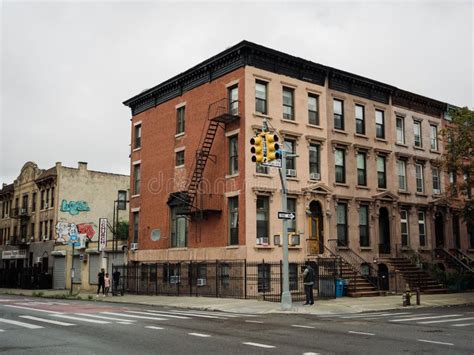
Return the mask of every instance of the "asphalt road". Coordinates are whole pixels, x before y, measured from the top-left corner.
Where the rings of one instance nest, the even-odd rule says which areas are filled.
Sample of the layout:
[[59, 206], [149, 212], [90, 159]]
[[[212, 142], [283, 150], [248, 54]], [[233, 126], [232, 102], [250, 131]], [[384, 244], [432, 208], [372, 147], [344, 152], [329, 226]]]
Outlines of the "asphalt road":
[[53, 300], [12, 296], [0, 296], [0, 352], [11, 354], [197, 354], [302, 354], [362, 353], [366, 354], [411, 353], [474, 354], [474, 307], [425, 308], [416, 310], [409, 309], [351, 315], [320, 316], [291, 314], [273, 314], [259, 315], [187, 310], [133, 305], [123, 305], [90, 301]]

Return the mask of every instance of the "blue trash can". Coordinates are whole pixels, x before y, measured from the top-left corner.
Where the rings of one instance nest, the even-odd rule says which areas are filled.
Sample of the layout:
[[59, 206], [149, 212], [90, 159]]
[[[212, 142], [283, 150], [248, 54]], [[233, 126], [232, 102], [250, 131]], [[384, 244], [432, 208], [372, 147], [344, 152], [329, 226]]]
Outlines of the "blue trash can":
[[344, 280], [342, 279], [336, 279], [335, 281], [336, 285], [335, 286], [335, 290], [336, 298], [341, 297], [343, 296], [344, 286]]

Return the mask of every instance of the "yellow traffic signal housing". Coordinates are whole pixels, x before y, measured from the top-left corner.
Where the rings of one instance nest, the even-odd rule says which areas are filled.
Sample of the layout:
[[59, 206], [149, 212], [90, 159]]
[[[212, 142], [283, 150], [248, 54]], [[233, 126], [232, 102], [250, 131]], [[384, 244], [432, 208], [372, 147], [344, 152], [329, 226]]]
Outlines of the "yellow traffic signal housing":
[[253, 162], [260, 163], [264, 162], [264, 151], [263, 146], [264, 142], [262, 137], [261, 135], [257, 135], [257, 136], [250, 139], [250, 143], [252, 144], [251, 151], [252, 155], [253, 154], [251, 158]]
[[265, 137], [266, 141], [266, 146], [267, 150], [266, 159], [268, 161], [270, 161], [281, 158], [281, 155], [279, 151], [280, 147], [278, 143], [276, 143], [279, 139], [277, 135], [269, 133], [266, 133]]

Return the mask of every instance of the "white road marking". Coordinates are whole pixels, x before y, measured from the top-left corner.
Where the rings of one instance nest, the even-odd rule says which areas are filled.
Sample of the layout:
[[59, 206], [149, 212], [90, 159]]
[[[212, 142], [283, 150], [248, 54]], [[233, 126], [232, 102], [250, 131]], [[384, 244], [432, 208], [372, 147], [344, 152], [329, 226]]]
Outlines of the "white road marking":
[[474, 325], [474, 323], [466, 323], [462, 324], [456, 324], [451, 326], [459, 327], [462, 327]]
[[303, 353], [303, 355], [320, 355], [320, 353], [310, 352], [307, 352]]
[[44, 327], [36, 325], [17, 321], [13, 320], [0, 318], [0, 322], [11, 324], [19, 326], [30, 329], [40, 329]]
[[41, 318], [36, 317], [32, 316], [22, 315], [18, 317], [27, 319], [34, 320], [41, 322], [49, 323], [57, 325], [66, 326], [74, 326], [75, 324], [57, 321]]
[[4, 332], [4, 330], [2, 329], [0, 329], [0, 332]]
[[290, 325], [293, 327], [302, 328], [310, 329], [314, 329], [316, 328], [312, 326], [302, 325]]
[[132, 322], [136, 322], [136, 320], [125, 320], [121, 318], [117, 318], [101, 316], [93, 314], [83, 313], [74, 313], [77, 315], [82, 316], [95, 318], [107, 320], [118, 321], [125, 321], [128, 323]]
[[145, 328], [158, 330], [162, 330], [165, 328], [154, 326], [145, 326]]
[[437, 316], [419, 317], [403, 319], [396, 319], [388, 320], [391, 322], [411, 321], [421, 320], [430, 319], [447, 318], [452, 317], [456, 317], [463, 316], [459, 314], [456, 314], [452, 315], [447, 315]]
[[451, 343], [441, 342], [428, 340], [420, 339], [418, 339], [419, 342], [423, 342], [436, 344], [443, 345], [453, 346], [455, 344]]
[[[192, 310], [191, 313], [196, 314], [208, 315], [215, 316], [234, 317], [257, 317], [257, 315], [253, 315], [241, 313], [236, 313], [212, 311], [207, 312], [201, 311], [196, 311]], [[185, 314], [189, 313], [189, 311], [171, 310], [169, 310], [175, 313], [181, 313]]]
[[345, 319], [360, 318], [377, 317], [384, 317], [402, 315], [408, 315], [412, 313], [406, 312], [403, 313], [385, 313], [370, 315], [363, 315], [345, 316], [340, 318]]
[[16, 300], [13, 299], [0, 299], [0, 302], [12, 302]]
[[59, 314], [63, 314], [63, 312], [59, 312], [55, 311], [47, 310], [33, 308], [20, 306], [10, 305], [5, 305], [3, 306], [8, 307], [22, 309], [31, 310], [41, 312], [45, 312], [50, 314], [52, 313]]
[[[387, 312], [376, 312], [374, 313], [362, 313], [352, 314], [353, 317], [366, 317], [379, 315], [383, 314], [387, 314]], [[345, 316], [350, 317], [346, 314], [341, 314], [337, 315], [324, 315], [319, 317], [343, 317]]]
[[252, 346], [264, 348], [275, 348], [275, 346], [265, 344], [250, 342], [244, 342], [241, 344]]
[[200, 337], [211, 337], [211, 335], [199, 333], [187, 333], [190, 335]]
[[348, 331], [348, 333], [362, 335], [374, 336], [376, 334], [372, 333], [361, 332], [355, 331]]
[[167, 320], [169, 319], [154, 317], [142, 316], [129, 314], [125, 314], [109, 312], [101, 312], [101, 314], [112, 315], [122, 317], [126, 317], [142, 319], [156, 320], [163, 321]]
[[427, 324], [438, 323], [451, 322], [464, 321], [469, 320], [473, 320], [474, 318], [474, 317], [470, 317], [466, 318], [458, 318], [454, 319], [440, 320], [428, 321], [422, 322], [418, 322], [418, 324]]
[[155, 315], [171, 318], [182, 319], [190, 319], [190, 318], [185, 316], [171, 315], [163, 313], [159, 313], [155, 312], [153, 313], [137, 311], [126, 311], [126, 313], [141, 314], [150, 316]]
[[160, 314], [172, 314], [183, 315], [201, 318], [220, 319], [227, 319], [227, 318], [219, 316], [215, 316], [202, 314], [186, 312], [168, 311], [162, 311], [146, 310], [149, 312]]
[[86, 322], [100, 324], [108, 324], [111, 322], [92, 319], [77, 317], [72, 316], [68, 315], [60, 314], [52, 314], [52, 316], [54, 316], [69, 319]]
[[245, 322], [250, 323], [254, 323], [261, 324], [265, 323], [263, 321], [249, 320], [245, 320]]

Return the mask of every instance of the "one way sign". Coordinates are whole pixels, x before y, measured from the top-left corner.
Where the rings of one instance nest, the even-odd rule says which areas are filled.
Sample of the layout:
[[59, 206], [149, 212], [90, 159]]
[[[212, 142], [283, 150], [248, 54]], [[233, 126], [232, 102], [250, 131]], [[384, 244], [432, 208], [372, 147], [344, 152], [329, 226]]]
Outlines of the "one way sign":
[[294, 220], [296, 217], [294, 213], [292, 212], [278, 212], [278, 219], [287, 219]]

